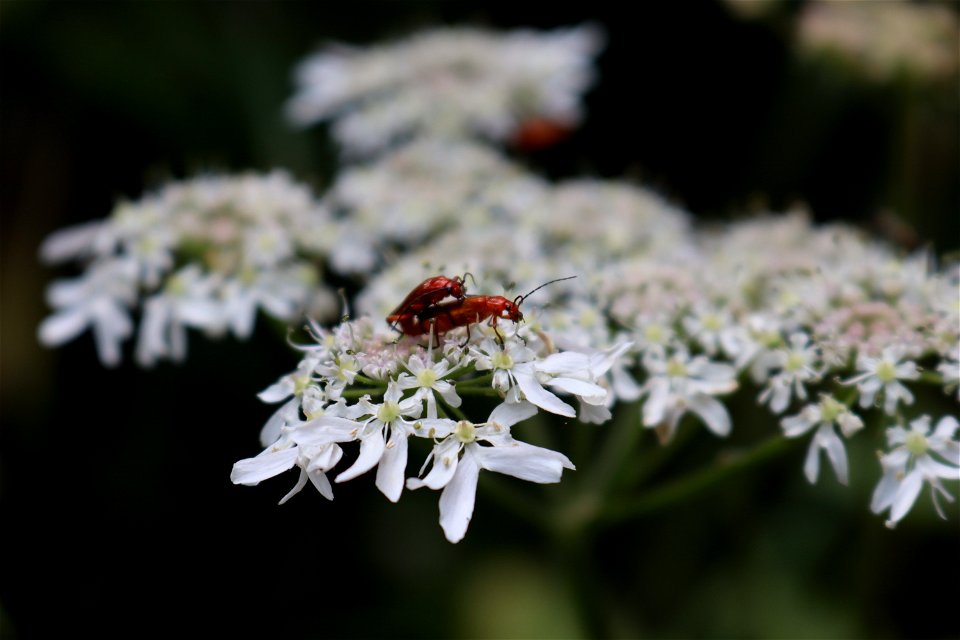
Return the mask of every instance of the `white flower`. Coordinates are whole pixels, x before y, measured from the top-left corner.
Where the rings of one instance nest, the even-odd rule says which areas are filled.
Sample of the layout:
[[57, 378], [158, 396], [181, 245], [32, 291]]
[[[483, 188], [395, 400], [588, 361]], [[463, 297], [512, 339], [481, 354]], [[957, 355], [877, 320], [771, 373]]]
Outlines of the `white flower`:
[[333, 500], [332, 488], [325, 473], [333, 468], [342, 457], [342, 448], [336, 443], [351, 441], [357, 437], [356, 422], [340, 417], [324, 416], [317, 419], [304, 422], [298, 421], [282, 429], [278, 439], [256, 457], [238, 461], [231, 471], [231, 481], [235, 484], [256, 485], [263, 480], [273, 477], [295, 466], [300, 467], [301, 471], [297, 482], [291, 491], [280, 500], [281, 505], [301, 490], [309, 479], [324, 497]]
[[930, 484], [934, 505], [941, 517], [946, 518], [937, 500], [937, 493], [952, 502], [953, 498], [942, 484], [941, 479], [960, 481], [960, 441], [955, 437], [960, 424], [954, 416], [943, 416], [931, 434], [931, 418], [926, 414], [910, 423], [909, 431], [900, 426], [891, 427], [887, 431], [888, 445], [894, 448], [880, 459], [884, 473], [872, 496], [871, 510], [878, 514], [889, 509], [887, 525], [892, 528], [910, 511], [924, 484]]
[[700, 308], [693, 314], [683, 317], [683, 326], [689, 336], [699, 344], [707, 354], [713, 357], [720, 349], [723, 344], [728, 341], [727, 336], [734, 323], [729, 312], [722, 309]]
[[650, 376], [642, 389], [647, 398], [643, 407], [643, 424], [647, 427], [656, 428], [661, 441], [666, 442], [671, 439], [682, 416], [689, 410], [695, 413], [716, 435], [725, 436], [731, 431], [730, 417], [724, 405], [712, 396], [732, 392], [738, 387], [734, 369], [728, 365], [713, 362], [702, 356], [690, 357], [684, 350], [678, 350], [668, 359], [655, 351], [648, 351], [642, 361]]
[[943, 377], [943, 382], [944, 390], [948, 393], [955, 391], [957, 392], [958, 400], [960, 400], [960, 347], [956, 347], [951, 350], [948, 360], [946, 359], [938, 365], [937, 370]]
[[576, 417], [576, 411], [550, 391], [544, 389], [536, 374], [535, 353], [514, 338], [508, 339], [503, 349], [493, 339], [485, 338], [478, 347], [471, 347], [471, 352], [475, 358], [475, 366], [478, 371], [493, 370], [493, 385], [505, 398], [507, 402], [514, 403], [526, 400], [550, 412], [569, 417]]
[[901, 361], [905, 354], [903, 349], [897, 345], [892, 345], [885, 348], [879, 358], [870, 357], [862, 354], [858, 356], [857, 367], [862, 373], [845, 381], [845, 384], [856, 384], [860, 394], [860, 406], [866, 408], [872, 405], [878, 392], [882, 391], [884, 395], [884, 411], [889, 415], [893, 415], [900, 401], [911, 405], [915, 396], [898, 380], [915, 380], [921, 375], [913, 361]]
[[339, 143], [354, 153], [380, 150], [399, 138], [420, 134], [455, 136], [481, 134], [500, 141], [508, 138], [527, 118], [540, 117], [569, 127], [580, 119], [580, 97], [592, 80], [592, 58], [600, 48], [602, 35], [589, 26], [543, 33], [529, 31], [495, 34], [469, 28], [433, 30], [398, 42], [364, 50], [337, 46], [307, 58], [297, 69], [298, 92], [286, 107], [289, 118], [296, 124], [307, 125], [328, 119], [333, 120], [332, 132]]
[[106, 366], [116, 366], [121, 360], [121, 344], [132, 332], [132, 324], [127, 309], [132, 304], [136, 294], [135, 274], [136, 264], [128, 260], [111, 260], [94, 264], [86, 274], [72, 281], [58, 281], [48, 289], [48, 302], [56, 309], [55, 313], [43, 321], [38, 330], [39, 339], [46, 346], [57, 346], [73, 339], [88, 327], [92, 327], [100, 360]]
[[171, 277], [168, 281], [164, 292], [151, 297], [144, 303], [144, 314], [137, 347], [137, 361], [143, 366], [152, 366], [158, 358], [168, 357], [174, 360], [181, 360], [186, 356], [187, 340], [186, 327], [200, 328], [215, 333], [223, 330], [225, 324], [222, 307], [213, 298], [212, 291], [217, 285], [214, 276], [202, 274], [197, 265], [190, 265]]
[[241, 339], [248, 339], [253, 331], [257, 310], [262, 307], [271, 317], [287, 321], [293, 320], [306, 304], [316, 284], [316, 272], [306, 264], [298, 264], [286, 269], [263, 269], [259, 271], [248, 269], [238, 278], [230, 278], [222, 287], [222, 310], [224, 318], [235, 336]]
[[461, 400], [457, 394], [453, 384], [443, 378], [452, 372], [449, 361], [442, 359], [428, 367], [424, 361], [424, 355], [414, 354], [409, 359], [406, 365], [411, 374], [401, 373], [397, 380], [400, 389], [418, 389], [413, 397], [427, 403], [427, 418], [437, 418], [437, 410], [435, 393], [439, 394], [445, 403], [453, 408], [461, 406]]
[[336, 481], [343, 482], [354, 478], [377, 466], [376, 485], [387, 498], [393, 502], [398, 500], [402, 491], [407, 457], [408, 437], [414, 434], [413, 423], [403, 417], [418, 417], [422, 412], [422, 402], [415, 397], [402, 399], [402, 391], [396, 382], [390, 381], [384, 396], [384, 403], [374, 404], [364, 397], [360, 402], [367, 419], [356, 422], [359, 429], [357, 437], [360, 441], [360, 452], [354, 464], [337, 476]]
[[108, 219], [53, 233], [41, 246], [41, 257], [51, 263], [71, 258], [85, 260], [87, 273], [75, 282], [52, 284], [49, 297], [57, 312], [40, 327], [40, 339], [51, 346], [72, 339], [87, 326], [93, 325], [102, 361], [112, 365], [120, 361], [120, 343], [133, 332], [126, 310], [144, 306], [136, 355], [141, 364], [150, 365], [160, 358], [183, 358], [186, 348], [186, 326], [204, 329], [210, 337], [222, 335], [227, 327], [242, 340], [251, 335], [258, 308], [283, 321], [291, 321], [312, 302], [330, 298], [329, 292], [320, 284], [315, 264], [332, 248], [317, 238], [347, 233], [348, 221], [333, 222], [331, 214], [317, 203], [308, 189], [296, 184], [282, 171], [264, 175], [204, 176], [170, 184], [136, 202], [119, 204]]
[[[541, 383], [575, 396], [580, 400], [581, 406], [579, 417], [582, 422], [602, 423], [612, 417], [608, 407], [612, 402], [611, 395], [607, 387], [612, 383], [606, 377], [622, 355], [632, 346], [633, 342], [625, 342], [605, 350], [588, 353], [576, 351], [565, 351], [552, 354], [534, 365]], [[621, 370], [615, 377], [623, 391], [628, 385], [628, 374]]]
[[348, 353], [338, 353], [330, 360], [317, 364], [316, 371], [327, 380], [329, 393], [335, 393], [343, 390], [346, 386], [351, 385], [361, 369], [361, 362], [357, 357]]
[[836, 433], [834, 425], [838, 425], [844, 436], [849, 438], [863, 427], [862, 420], [844, 405], [828, 395], [823, 395], [819, 403], [807, 405], [799, 414], [783, 418], [781, 424], [786, 436], [792, 438], [801, 436], [816, 427], [817, 429], [810, 444], [804, 466], [805, 475], [810, 483], [816, 483], [819, 472], [819, 453], [821, 449], [825, 452], [841, 484], [848, 484], [848, 468], [846, 452], [842, 439]]
[[793, 394], [799, 400], [805, 400], [807, 396], [804, 384], [818, 380], [821, 374], [813, 367], [818, 355], [816, 346], [811, 344], [809, 337], [803, 333], [797, 333], [790, 336], [791, 349], [776, 349], [770, 356], [773, 365], [781, 371], [768, 379], [766, 387], [759, 396], [759, 403], [769, 403], [772, 411], [778, 414], [786, 410]]
[[564, 468], [576, 469], [569, 459], [560, 453], [514, 440], [510, 433], [511, 426], [537, 413], [536, 406], [526, 402], [502, 404], [495, 408], [485, 423], [475, 424], [468, 421], [437, 420], [423, 421], [422, 428], [429, 430], [433, 436], [441, 439], [434, 448], [424, 467], [432, 461], [431, 471], [421, 479], [412, 478], [407, 480], [407, 487], [413, 490], [424, 486], [434, 489], [443, 489], [440, 500], [440, 523], [447, 539], [454, 544], [463, 538], [473, 514], [477, 481], [481, 469], [502, 473], [533, 482], [542, 483], [559, 483]]

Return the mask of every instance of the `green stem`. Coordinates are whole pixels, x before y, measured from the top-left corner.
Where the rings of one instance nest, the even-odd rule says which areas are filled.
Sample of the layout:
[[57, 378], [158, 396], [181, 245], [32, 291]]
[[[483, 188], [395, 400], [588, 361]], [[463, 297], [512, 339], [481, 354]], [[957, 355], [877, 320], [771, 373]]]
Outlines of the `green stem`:
[[386, 387], [387, 383], [385, 381], [377, 380], [368, 377], [358, 373], [353, 379], [367, 385], [378, 387]]
[[501, 507], [510, 512], [514, 515], [544, 531], [548, 531], [551, 521], [544, 509], [533, 500], [530, 496], [511, 487], [502, 479], [491, 473], [482, 474], [478, 486], [482, 491]]
[[359, 398], [365, 395], [370, 395], [374, 396], [381, 395], [385, 392], [385, 387], [378, 387], [376, 388], [355, 388], [345, 389], [340, 393], [341, 397], [350, 398]]
[[662, 508], [672, 505], [700, 492], [713, 487], [723, 480], [788, 451], [796, 441], [780, 436], [769, 439], [742, 454], [719, 461], [713, 466], [693, 472], [688, 475], [664, 484], [641, 495], [637, 499], [608, 507], [600, 514], [600, 519], [606, 523], [616, 523], [642, 516]]
[[608, 428], [603, 446], [598, 455], [594, 456], [592, 463], [593, 467], [585, 482], [584, 489], [595, 495], [600, 499], [607, 491], [611, 485], [615, 476], [622, 468], [626, 459], [634, 455], [634, 449], [638, 441], [643, 428], [640, 422], [638, 413], [634, 405], [620, 406], [612, 425]]
[[438, 402], [438, 405], [442, 408], [444, 412], [453, 415], [456, 419], [466, 421], [468, 420], [467, 416], [458, 407], [454, 407], [446, 402], [440, 394], [435, 393], [435, 397]]
[[492, 382], [493, 374], [491, 373], [464, 380], [457, 380], [455, 387], [458, 389], [466, 385], [488, 385]]
[[587, 638], [604, 639], [613, 636], [605, 617], [605, 605], [596, 563], [592, 556], [593, 540], [585, 530], [560, 532], [554, 538], [554, 557], [561, 578], [567, 590], [570, 602], [575, 608], [582, 627], [579, 631]]
[[462, 388], [458, 384], [457, 389], [458, 395], [470, 395], [477, 396], [500, 397], [500, 393], [495, 389], [487, 387], [476, 389], [468, 387], [469, 388]]
[[941, 374], [930, 371], [921, 371], [918, 381], [930, 383], [940, 386], [944, 386], [944, 380]]

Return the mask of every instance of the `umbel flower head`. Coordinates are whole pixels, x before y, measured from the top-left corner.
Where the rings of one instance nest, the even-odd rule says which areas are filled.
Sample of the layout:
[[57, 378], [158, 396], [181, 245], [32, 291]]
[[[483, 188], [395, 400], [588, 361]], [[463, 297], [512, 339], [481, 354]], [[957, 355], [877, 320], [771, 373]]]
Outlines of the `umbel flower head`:
[[258, 309], [281, 321], [291, 321], [306, 310], [324, 316], [335, 308], [331, 292], [320, 284], [322, 260], [333, 250], [339, 229], [305, 186], [294, 183], [286, 173], [278, 171], [266, 175], [207, 176], [170, 184], [139, 201], [119, 203], [109, 218], [54, 232], [41, 247], [41, 257], [52, 264], [77, 259], [86, 268], [78, 278], [53, 282], [47, 296], [55, 312], [40, 325], [39, 336], [44, 345], [57, 346], [92, 328], [102, 363], [115, 366], [121, 359], [121, 343], [133, 333], [133, 313], [137, 307], [143, 307], [136, 353], [139, 364], [150, 365], [162, 358], [182, 359], [186, 352], [187, 328], [199, 329], [213, 336], [229, 331], [243, 340], [251, 335]]
[[[300, 469], [299, 480], [283, 501], [311, 481], [324, 497], [332, 499], [332, 489], [326, 476], [342, 458], [344, 445], [358, 443], [356, 459], [335, 477], [336, 483], [351, 480], [376, 468], [376, 486], [390, 501], [399, 501], [404, 484], [411, 489], [423, 486], [443, 490], [440, 501], [440, 524], [451, 543], [463, 539], [474, 508], [474, 493], [481, 468], [539, 483], [559, 482], [563, 469], [575, 468], [563, 454], [520, 442], [511, 436], [511, 427], [541, 411], [572, 417], [576, 411], [543, 385], [586, 402], [603, 403], [607, 392], [597, 381], [629, 345], [622, 345], [604, 357], [565, 351], [551, 353], [545, 342], [527, 343], [506, 320], [500, 323], [502, 345], [477, 329], [465, 340], [463, 331], [452, 332], [433, 347], [433, 337], [399, 339], [385, 322], [363, 317], [327, 330], [311, 324], [312, 342], [300, 347], [304, 356], [295, 372], [283, 377], [260, 396], [266, 401], [285, 402], [264, 427], [261, 437], [266, 449], [256, 457], [236, 462], [231, 478], [237, 484], [254, 484], [296, 466]], [[492, 396], [499, 402], [486, 419], [473, 421], [459, 410], [462, 395]], [[411, 476], [404, 482], [409, 455], [424, 455], [424, 469], [432, 463], [431, 471], [421, 480]]]
[[602, 36], [595, 26], [582, 26], [549, 32], [519, 31], [498, 34], [470, 28], [436, 29], [387, 45], [358, 49], [341, 45], [330, 47], [302, 61], [297, 71], [298, 91], [286, 108], [291, 121], [302, 126], [330, 119], [334, 138], [348, 153], [376, 152], [403, 138], [420, 136], [469, 137], [478, 135], [496, 141], [509, 140], [536, 127], [540, 131], [570, 128], [581, 120], [580, 98], [593, 79], [592, 63], [602, 44]]

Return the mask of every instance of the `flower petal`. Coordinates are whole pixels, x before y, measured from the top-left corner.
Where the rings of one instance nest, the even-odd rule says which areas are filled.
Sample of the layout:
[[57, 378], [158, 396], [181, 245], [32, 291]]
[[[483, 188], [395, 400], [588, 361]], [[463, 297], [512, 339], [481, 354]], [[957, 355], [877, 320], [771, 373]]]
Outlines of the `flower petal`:
[[379, 463], [383, 454], [386, 444], [382, 435], [380, 432], [375, 432], [366, 437], [361, 440], [360, 451], [358, 457], [352, 466], [338, 475], [335, 482], [343, 482], [354, 478], [368, 471]]
[[560, 481], [563, 468], [574, 469], [573, 463], [565, 456], [555, 451], [515, 441], [511, 445], [505, 446], [481, 447], [475, 444], [469, 444], [466, 448], [472, 450], [480, 464], [481, 468], [516, 477], [523, 480], [540, 483], [555, 483]]
[[517, 423], [530, 417], [536, 414], [538, 410], [536, 406], [527, 401], [522, 401], [515, 403], [510, 403], [504, 402], [497, 406], [491, 413], [486, 423], [491, 424], [495, 423], [503, 427], [511, 427]]
[[883, 475], [880, 481], [877, 485], [872, 495], [870, 508], [872, 512], [878, 514], [890, 507], [894, 500], [900, 484], [898, 476], [898, 471], [894, 469], [888, 469]]
[[701, 418], [710, 430], [719, 436], [727, 436], [731, 430], [731, 419], [726, 409], [722, 403], [711, 396], [700, 393], [692, 395], [688, 400], [688, 407]]
[[476, 459], [467, 451], [460, 462], [452, 479], [444, 488], [439, 501], [440, 515], [440, 524], [449, 542], [456, 543], [464, 537], [474, 510], [476, 489], [480, 468]]
[[843, 441], [833, 428], [832, 425], [824, 424], [820, 428], [815, 436], [815, 441], [817, 441], [819, 446], [824, 449], [840, 483], [844, 485], [848, 485], [848, 466], [846, 453]]
[[922, 475], [918, 470], [914, 470], [903, 479], [897, 492], [891, 507], [890, 518], [891, 523], [895, 523], [902, 519], [911, 509], [923, 486], [923, 479]]
[[607, 392], [604, 388], [598, 385], [578, 379], [572, 378], [557, 377], [552, 379], [547, 382], [550, 386], [567, 393], [578, 396], [585, 402], [592, 404], [602, 404], [606, 398]]
[[408, 442], [406, 433], [402, 427], [391, 427], [391, 436], [379, 464], [376, 477], [376, 487], [392, 502], [397, 502], [402, 492], [407, 459]]
[[234, 464], [231, 474], [231, 480], [234, 484], [255, 485], [263, 480], [277, 475], [291, 468], [297, 460], [298, 451], [296, 447], [289, 447], [278, 451], [267, 449], [257, 456], [239, 461]]
[[333, 491], [329, 480], [324, 472], [318, 469], [307, 473], [308, 476], [312, 483], [322, 496], [329, 500], [333, 501]]
[[49, 347], [57, 346], [69, 341], [74, 338], [86, 329], [90, 321], [89, 315], [85, 309], [72, 308], [52, 315], [43, 320], [38, 329], [38, 337], [41, 343]]
[[445, 487], [452, 479], [458, 466], [459, 461], [460, 443], [453, 438], [449, 438], [436, 446], [433, 452], [433, 464], [429, 473], [422, 479], [412, 478], [407, 481], [407, 488], [414, 489], [424, 486], [437, 490]]
[[528, 401], [550, 412], [572, 418], [576, 416], [576, 411], [569, 405], [565, 403], [558, 397], [543, 387], [530, 370], [522, 370], [517, 365], [512, 372], [520, 389]]
[[308, 477], [308, 473], [301, 468], [297, 483], [295, 485], [279, 502], [280, 505], [285, 504], [288, 500], [301, 491], [306, 484]]

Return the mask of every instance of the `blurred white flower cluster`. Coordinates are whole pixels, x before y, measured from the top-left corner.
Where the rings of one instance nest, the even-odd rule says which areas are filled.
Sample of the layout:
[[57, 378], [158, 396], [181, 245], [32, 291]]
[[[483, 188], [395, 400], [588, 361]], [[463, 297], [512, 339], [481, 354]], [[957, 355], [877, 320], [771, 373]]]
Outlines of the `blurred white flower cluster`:
[[[304, 355], [297, 369], [264, 391], [260, 397], [267, 402], [284, 402], [262, 430], [261, 440], [266, 449], [258, 456], [237, 462], [231, 477], [235, 483], [252, 485], [297, 466], [300, 478], [281, 503], [302, 489], [309, 480], [328, 500], [334, 497], [327, 475], [343, 457], [342, 445], [358, 441], [358, 453], [351, 465], [337, 474], [336, 482], [347, 481], [376, 468], [376, 485], [390, 501], [398, 501], [404, 487], [440, 489], [440, 523], [448, 540], [455, 543], [464, 537], [473, 512], [479, 471], [492, 471], [539, 483], [558, 483], [564, 469], [575, 468], [565, 455], [513, 439], [511, 427], [542, 410], [572, 419], [577, 411], [553, 391], [574, 396], [582, 406], [601, 405], [607, 393], [598, 383], [628, 343], [603, 353], [555, 352], [540, 338], [524, 339], [533, 332], [528, 326], [510, 326], [509, 320], [499, 324], [499, 340], [490, 329], [473, 331], [470, 340], [447, 338], [435, 349], [408, 338], [399, 342], [384, 322], [364, 318], [340, 324], [330, 331], [311, 325], [313, 343], [300, 347]], [[481, 421], [472, 421], [459, 410], [462, 395], [498, 396], [503, 400]], [[419, 445], [425, 457], [419, 476], [407, 478], [408, 450]]]
[[181, 359], [185, 356], [188, 326], [215, 336], [229, 331], [242, 340], [251, 335], [258, 309], [287, 322], [306, 311], [323, 318], [336, 311], [337, 301], [321, 281], [321, 260], [335, 249], [338, 238], [327, 211], [317, 203], [309, 189], [292, 181], [286, 173], [278, 171], [266, 175], [210, 176], [170, 184], [136, 202], [119, 203], [109, 218], [58, 231], [50, 236], [41, 247], [41, 257], [52, 264], [75, 259], [86, 267], [78, 278], [56, 281], [48, 288], [48, 300], [55, 311], [38, 328], [42, 343], [53, 346], [69, 341], [88, 328], [93, 330], [101, 362], [113, 366], [121, 361], [122, 343], [133, 333], [132, 311], [143, 306], [135, 357], [141, 365], [150, 365], [163, 358]]
[[296, 124], [305, 125], [331, 120], [333, 137], [348, 153], [361, 154], [380, 150], [399, 140], [426, 135], [469, 137], [477, 135], [499, 142], [514, 140], [531, 128], [572, 128], [581, 120], [581, 96], [593, 81], [593, 59], [604, 42], [598, 28], [588, 25], [548, 32], [522, 31], [496, 33], [470, 28], [440, 29], [418, 34], [395, 43], [359, 49], [338, 44], [303, 60], [297, 72], [298, 90], [287, 106], [288, 117]]
[[[925, 253], [905, 258], [847, 226], [815, 227], [803, 213], [755, 218], [717, 227], [693, 228], [686, 214], [655, 195], [624, 182], [580, 180], [551, 184], [532, 176], [512, 175], [508, 181], [480, 183], [470, 165], [464, 167], [473, 196], [461, 209], [472, 214], [447, 218], [431, 240], [408, 252], [373, 279], [358, 299], [358, 309], [379, 318], [421, 279], [438, 271], [474, 274], [484, 291], [503, 290], [514, 278], [533, 283], [577, 273], [579, 279], [554, 285], [546, 299], [564, 299], [539, 310], [533, 301], [525, 311], [528, 323], [558, 347], [591, 353], [628, 342], [633, 347], [597, 383], [610, 390], [603, 405], [580, 413], [581, 420], [602, 423], [615, 402], [641, 400], [640, 423], [669, 443], [682, 418], [689, 413], [716, 435], [727, 436], [736, 425], [721, 397], [740, 389], [752, 389], [759, 403], [781, 420], [783, 434], [792, 438], [812, 434], [804, 470], [811, 483], [818, 479], [820, 452], [824, 453], [842, 483], [848, 479], [846, 440], [859, 433], [868, 417], [900, 430], [909, 418], [917, 385], [938, 385], [956, 399], [957, 346], [960, 341], [960, 283], [956, 267], [937, 272]], [[960, 477], [956, 437], [949, 434], [944, 463], [934, 475], [913, 474], [949, 498], [937, 480], [950, 468], [954, 479]], [[405, 193], [405, 205], [421, 210], [446, 210], [428, 189]], [[888, 485], [907, 476], [886, 471], [883, 482]], [[890, 522], [907, 513], [902, 499]], [[383, 195], [374, 190], [366, 196], [376, 199]]]
[[957, 43], [957, 14], [948, 3], [924, 3], [901, 0], [887, 0], [883, 2], [833, 2], [818, 0], [804, 4], [798, 23], [798, 38], [801, 45], [811, 53], [832, 55], [860, 68], [877, 79], [887, 79], [904, 73], [934, 78], [949, 78], [958, 68]]

